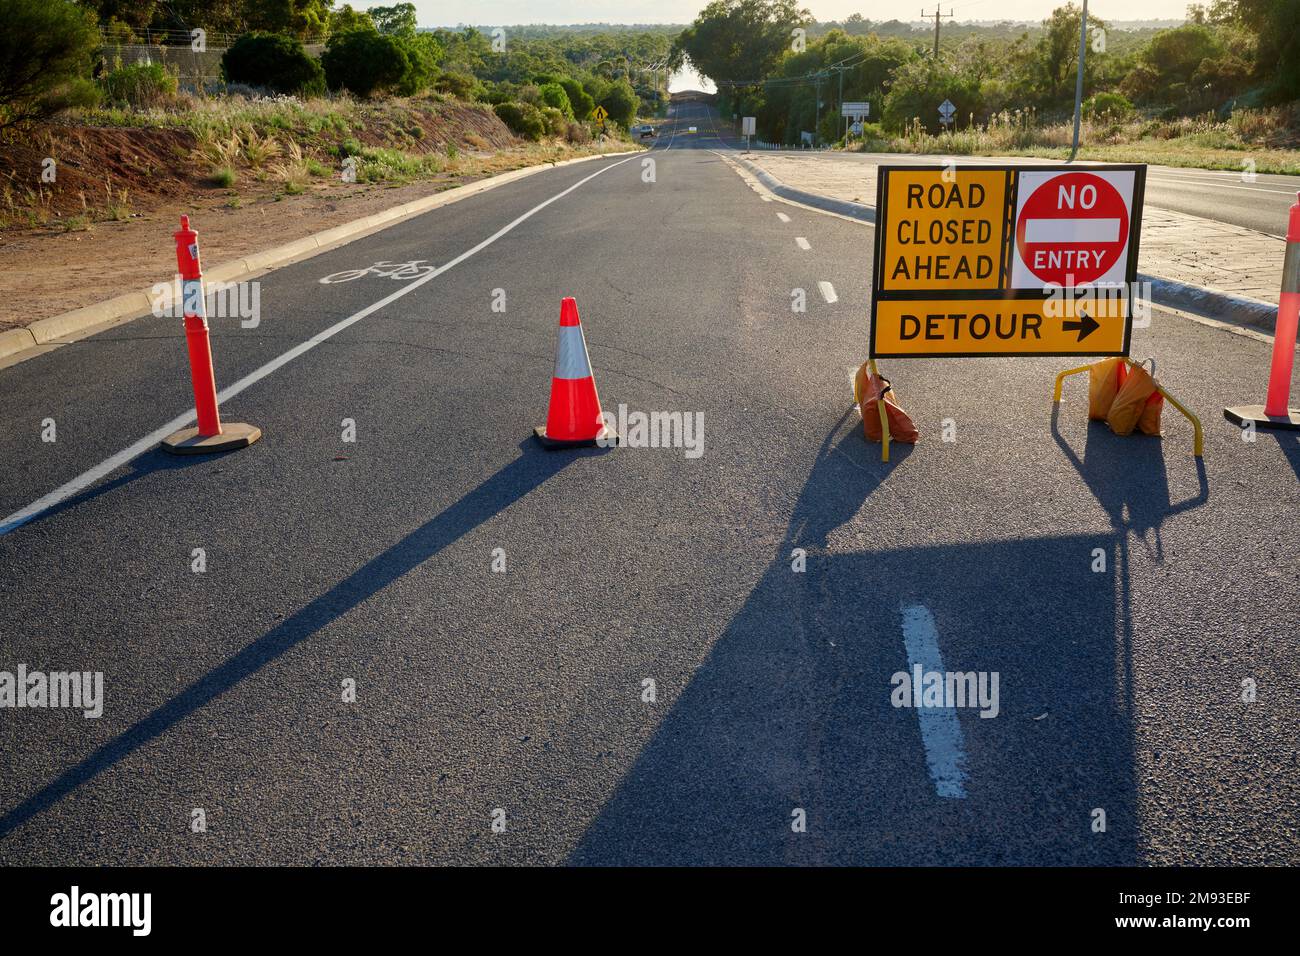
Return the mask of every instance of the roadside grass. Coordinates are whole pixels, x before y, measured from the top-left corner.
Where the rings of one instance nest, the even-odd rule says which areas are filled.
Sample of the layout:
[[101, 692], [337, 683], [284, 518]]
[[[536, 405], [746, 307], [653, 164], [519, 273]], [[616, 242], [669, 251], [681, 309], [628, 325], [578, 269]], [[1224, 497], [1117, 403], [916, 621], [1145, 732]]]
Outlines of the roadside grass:
[[[1258, 173], [1300, 174], [1300, 124], [1293, 106], [1267, 109], [1241, 109], [1222, 120], [1209, 113], [1198, 117], [1158, 118], [1117, 118], [1107, 115], [1081, 121], [1079, 158], [1101, 161], [1134, 162]], [[852, 151], [988, 156], [1009, 155], [1062, 159], [1068, 158], [1073, 129], [1072, 122], [1039, 125], [1031, 112], [997, 115], [988, 123], [937, 135], [926, 132], [917, 120], [900, 136], [886, 136], [875, 126], [862, 144], [853, 144]]]
[[[172, 147], [177, 161], [197, 168], [199, 181], [230, 194], [221, 202], [229, 208], [297, 196], [317, 190], [354, 188], [342, 175], [343, 160], [353, 157], [356, 184], [393, 185], [426, 182], [443, 189], [477, 178], [537, 164], [636, 148], [627, 141], [614, 139], [577, 145], [558, 138], [534, 143], [491, 131], [499, 122], [489, 106], [435, 93], [361, 102], [346, 95], [301, 100], [285, 96], [251, 98], [240, 93], [212, 96], [181, 93], [169, 108], [134, 109], [118, 106], [71, 111], [50, 128], [70, 126], [175, 130], [189, 134]], [[99, 221], [128, 220], [134, 215], [132, 193], [139, 183], [106, 182], [103, 203], [76, 209], [56, 209], [46, 188], [18, 186], [13, 176], [0, 177], [0, 229], [41, 227], [50, 224], [73, 229]], [[254, 182], [252, 191], [239, 196], [232, 191], [242, 181]], [[142, 186], [145, 208], [149, 207], [150, 191]], [[474, 111], [484, 114], [483, 125], [473, 118]], [[453, 131], [457, 141], [449, 141], [443, 130]]]

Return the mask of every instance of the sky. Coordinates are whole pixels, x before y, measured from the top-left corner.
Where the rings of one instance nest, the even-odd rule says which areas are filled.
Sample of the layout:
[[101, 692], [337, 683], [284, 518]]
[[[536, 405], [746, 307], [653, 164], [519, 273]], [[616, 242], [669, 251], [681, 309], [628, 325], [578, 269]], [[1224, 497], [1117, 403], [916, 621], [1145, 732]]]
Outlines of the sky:
[[[690, 23], [709, 0], [415, 0], [420, 27], [454, 26], [458, 24], [495, 25], [534, 23]], [[953, 10], [956, 20], [1041, 20], [1066, 0], [953, 0], [942, 4], [943, 13]], [[840, 20], [856, 12], [871, 21], [920, 19], [922, 0], [903, 3], [880, 0], [803, 0], [803, 4], [819, 20]], [[1139, 5], [1118, 0], [1090, 0], [1090, 11], [1108, 20], [1151, 19], [1183, 19], [1189, 0], [1143, 0]], [[353, 6], [362, 9], [377, 4], [354, 0]], [[924, 3], [924, 10], [933, 12], [933, 0]]]

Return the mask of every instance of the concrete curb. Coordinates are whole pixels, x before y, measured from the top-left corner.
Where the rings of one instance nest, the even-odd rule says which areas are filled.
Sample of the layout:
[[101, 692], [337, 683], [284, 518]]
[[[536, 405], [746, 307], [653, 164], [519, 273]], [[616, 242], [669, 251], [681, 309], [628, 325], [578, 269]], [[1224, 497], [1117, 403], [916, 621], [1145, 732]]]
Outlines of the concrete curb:
[[[231, 282], [252, 277], [311, 257], [381, 230], [434, 209], [546, 170], [588, 161], [634, 154], [642, 150], [626, 150], [525, 167], [414, 200], [271, 249], [226, 262], [206, 270], [204, 276], [207, 281]], [[152, 299], [149, 291], [127, 293], [108, 300], [36, 321], [29, 326], [0, 332], [0, 361], [43, 345], [57, 346], [83, 338], [107, 328], [152, 313]], [[160, 275], [160, 281], [170, 282], [175, 274]], [[22, 358], [4, 364], [15, 364]]]
[[[1138, 280], [1151, 283], [1153, 303], [1219, 321], [1242, 325], [1271, 334], [1276, 323], [1279, 306], [1217, 289], [1198, 286], [1148, 274], [1138, 274]], [[829, 197], [790, 187], [753, 163], [740, 157], [734, 157], [767, 188], [777, 195], [788, 200], [874, 225], [876, 221], [875, 207]]]
[[1271, 334], [1275, 328], [1279, 306], [1217, 289], [1204, 287], [1139, 273], [1138, 280], [1151, 283], [1153, 301], [1158, 304], [1208, 318], [1247, 326]]
[[786, 199], [874, 225], [876, 221], [875, 207], [825, 196], [790, 187], [757, 165], [739, 156], [733, 156], [737, 160], [774, 194]]

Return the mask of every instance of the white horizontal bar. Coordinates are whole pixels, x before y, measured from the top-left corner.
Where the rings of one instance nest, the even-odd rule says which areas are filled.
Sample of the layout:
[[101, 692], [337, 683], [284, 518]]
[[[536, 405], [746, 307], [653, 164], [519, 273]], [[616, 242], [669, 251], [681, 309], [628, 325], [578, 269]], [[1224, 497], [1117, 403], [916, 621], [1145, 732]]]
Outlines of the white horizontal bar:
[[1026, 224], [1026, 243], [1105, 243], [1118, 241], [1121, 221], [1116, 218], [1086, 218], [1084, 219], [1029, 219]]

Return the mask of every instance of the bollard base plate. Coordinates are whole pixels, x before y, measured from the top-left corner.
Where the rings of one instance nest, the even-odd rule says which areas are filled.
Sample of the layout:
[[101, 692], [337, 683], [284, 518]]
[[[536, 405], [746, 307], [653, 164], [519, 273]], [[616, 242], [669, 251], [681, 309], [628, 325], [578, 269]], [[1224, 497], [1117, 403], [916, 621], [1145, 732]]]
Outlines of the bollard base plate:
[[1266, 414], [1263, 405], [1247, 405], [1224, 408], [1224, 417], [1240, 426], [1245, 426], [1247, 422], [1253, 423], [1256, 429], [1300, 430], [1300, 408], [1289, 408], [1286, 416], [1271, 416]]
[[163, 439], [161, 445], [163, 450], [176, 455], [195, 455], [219, 453], [237, 450], [248, 446], [257, 441], [262, 435], [260, 428], [244, 423], [223, 423], [221, 433], [213, 436], [199, 436], [197, 426], [182, 429]]

